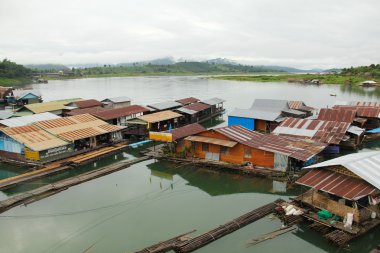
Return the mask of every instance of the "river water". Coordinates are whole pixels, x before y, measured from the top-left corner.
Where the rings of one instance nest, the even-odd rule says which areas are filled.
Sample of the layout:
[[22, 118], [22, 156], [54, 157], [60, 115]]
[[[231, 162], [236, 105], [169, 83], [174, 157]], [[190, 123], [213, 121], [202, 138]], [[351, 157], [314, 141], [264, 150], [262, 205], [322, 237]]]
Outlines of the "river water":
[[[268, 180], [207, 171], [201, 168], [183, 167], [166, 163], [148, 160], [118, 172], [73, 187], [58, 194], [31, 204], [14, 208], [0, 215], [0, 252], [83, 252], [87, 249], [91, 252], [132, 252], [162, 240], [196, 229], [198, 234], [204, 232], [228, 221], [246, 212], [279, 198], [287, 199], [300, 193], [302, 189], [292, 186], [286, 187], [281, 183]], [[227, 100], [226, 105], [227, 111], [237, 107], [246, 108], [250, 106], [255, 98], [266, 98], [302, 100], [308, 105], [317, 107], [330, 106], [337, 100], [355, 100], [378, 101], [380, 96], [378, 91], [368, 91], [332, 85], [319, 87], [282, 83], [260, 83], [211, 80], [200, 77], [132, 77], [128, 78], [108, 78], [52, 81], [48, 84], [37, 84], [33, 86], [40, 90], [45, 101], [74, 97], [103, 99], [114, 96], [130, 96], [134, 104], [146, 104], [192, 96], [204, 99], [217, 96]], [[247, 248], [246, 241], [279, 228], [280, 222], [272, 217], [266, 217], [197, 251], [206, 253], [217, 252], [225, 253], [238, 252], [339, 252], [343, 251], [329, 245], [316, 233], [304, 228]], [[0, 192], [0, 199], [4, 199], [16, 193], [30, 189], [121, 160], [133, 158], [138, 152], [134, 151], [117, 155], [77, 169]], [[367, 252], [380, 242], [380, 228], [351, 243], [351, 252]], [[23, 172], [25, 168], [0, 164], [0, 177], [5, 177]], [[378, 149], [380, 145], [377, 140], [366, 145], [366, 149]], [[218, 124], [225, 125], [225, 114], [222, 119], [211, 122], [209, 126]]]

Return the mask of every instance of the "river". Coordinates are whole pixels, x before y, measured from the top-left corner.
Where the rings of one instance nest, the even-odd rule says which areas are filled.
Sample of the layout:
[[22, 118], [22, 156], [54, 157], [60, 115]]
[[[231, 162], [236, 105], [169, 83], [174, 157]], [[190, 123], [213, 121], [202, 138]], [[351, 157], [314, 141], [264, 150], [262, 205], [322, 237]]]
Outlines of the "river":
[[[14, 208], [0, 215], [0, 252], [83, 252], [88, 248], [90, 253], [101, 252], [132, 252], [159, 241], [196, 229], [196, 234], [202, 233], [244, 213], [281, 197], [285, 199], [300, 193], [301, 189], [293, 186], [285, 188], [283, 184], [266, 179], [252, 178], [222, 173], [211, 172], [200, 168], [180, 167], [167, 163], [148, 160], [118, 172], [73, 187], [58, 194], [31, 204]], [[260, 83], [211, 80], [200, 77], [129, 77], [127, 78], [109, 78], [51, 81], [47, 84], [35, 84], [34, 87], [40, 90], [45, 101], [74, 97], [103, 99], [114, 96], [129, 96], [134, 104], [146, 104], [192, 96], [204, 99], [217, 96], [227, 100], [226, 104], [227, 112], [237, 107], [246, 108], [250, 106], [255, 98], [267, 98], [297, 100], [303, 100], [308, 105], [317, 107], [330, 106], [337, 100], [354, 100], [379, 101], [378, 91], [355, 90], [335, 85], [310, 86], [282, 83]], [[197, 251], [206, 253], [259, 252], [342, 252], [337, 248], [330, 246], [320, 235], [305, 228], [281, 236], [248, 248], [245, 242], [280, 227], [280, 222], [272, 217], [266, 217]], [[4, 199], [13, 194], [30, 189], [85, 171], [117, 161], [134, 157], [137, 151], [120, 154], [69, 172], [36, 181], [1, 192], [0, 198]], [[351, 243], [351, 252], [367, 252], [380, 242], [380, 229], [378, 229]], [[0, 176], [4, 177], [26, 171], [22, 168], [1, 164]], [[379, 149], [379, 141], [366, 144], [366, 149]], [[225, 124], [226, 115], [223, 120], [215, 121], [210, 124]]]

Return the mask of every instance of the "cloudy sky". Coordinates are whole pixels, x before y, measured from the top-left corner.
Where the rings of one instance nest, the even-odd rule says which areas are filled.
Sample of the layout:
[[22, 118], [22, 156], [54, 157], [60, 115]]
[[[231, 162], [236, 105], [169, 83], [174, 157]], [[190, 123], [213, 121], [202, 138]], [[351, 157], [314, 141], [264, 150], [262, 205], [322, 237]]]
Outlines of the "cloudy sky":
[[316, 68], [344, 67], [380, 63], [380, 0], [374, 0], [249, 0], [96, 0], [69, 0], [65, 1], [47, 0], [0, 0], [0, 58], [7, 58], [22, 64], [39, 63], [59, 63], [66, 64], [91, 63], [114, 63], [138, 61], [171, 56], [177, 58], [196, 59], [227, 58], [250, 64], [281, 65], [303, 68]]

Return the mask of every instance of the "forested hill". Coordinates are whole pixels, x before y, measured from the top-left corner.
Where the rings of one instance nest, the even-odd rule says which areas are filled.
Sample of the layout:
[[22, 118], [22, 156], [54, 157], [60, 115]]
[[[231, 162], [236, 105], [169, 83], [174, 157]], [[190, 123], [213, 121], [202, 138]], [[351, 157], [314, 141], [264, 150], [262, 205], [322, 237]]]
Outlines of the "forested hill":
[[353, 76], [371, 79], [375, 79], [380, 80], [380, 64], [372, 64], [368, 66], [353, 67], [349, 68], [343, 68], [341, 72], [341, 75], [348, 76]]
[[25, 84], [30, 82], [32, 77], [33, 72], [30, 68], [26, 68], [22, 65], [17, 64], [6, 59], [5, 59], [1, 61], [0, 62], [0, 86], [16, 86]]
[[105, 65], [102, 67], [96, 67], [80, 69], [83, 75], [116, 75], [121, 74], [119, 75], [158, 74], [191, 74], [234, 73], [248, 73], [271, 72], [284, 72], [263, 66], [249, 66], [245, 65], [225, 64], [219, 64], [204, 62], [178, 62], [178, 63], [167, 65], [157, 65], [149, 64], [142, 66], [117, 66]]

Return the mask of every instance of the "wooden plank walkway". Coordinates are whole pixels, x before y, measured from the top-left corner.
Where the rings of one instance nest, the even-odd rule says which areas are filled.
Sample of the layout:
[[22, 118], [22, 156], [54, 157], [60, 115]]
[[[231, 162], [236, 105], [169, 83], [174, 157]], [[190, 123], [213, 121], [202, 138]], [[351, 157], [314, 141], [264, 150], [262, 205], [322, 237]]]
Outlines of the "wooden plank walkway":
[[147, 156], [137, 158], [133, 159], [119, 162], [102, 168], [81, 174], [77, 176], [46, 185], [11, 197], [7, 199], [0, 202], [0, 213], [10, 209], [21, 204], [30, 203], [54, 194], [67, 189], [72, 186], [77, 185], [90, 180], [109, 174], [128, 167], [133, 164], [150, 159], [151, 158]]
[[117, 144], [117, 145], [106, 147], [86, 153], [82, 154], [56, 161], [36, 170], [0, 180], [0, 189], [8, 188], [18, 184], [23, 183], [39, 178], [57, 173], [68, 169], [72, 169], [73, 167], [85, 164], [93, 161], [113, 154], [120, 151], [128, 145], [122, 144]]
[[[278, 199], [273, 202], [260, 207], [249, 212], [243, 215], [238, 217], [227, 223], [196, 237], [192, 238], [186, 238], [186, 240], [180, 241], [175, 242], [175, 237], [166, 241], [164, 241], [148, 247], [140, 251], [135, 252], [137, 253], [147, 253], [151, 252], [160, 253], [172, 251], [174, 250], [177, 253], [182, 253], [191, 252], [195, 250], [205, 246], [210, 243], [223, 237], [253, 222], [258, 220], [275, 211], [275, 209], [279, 204], [285, 201], [281, 199]], [[182, 236], [181, 234], [178, 238]]]

